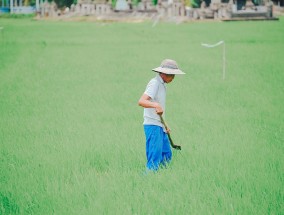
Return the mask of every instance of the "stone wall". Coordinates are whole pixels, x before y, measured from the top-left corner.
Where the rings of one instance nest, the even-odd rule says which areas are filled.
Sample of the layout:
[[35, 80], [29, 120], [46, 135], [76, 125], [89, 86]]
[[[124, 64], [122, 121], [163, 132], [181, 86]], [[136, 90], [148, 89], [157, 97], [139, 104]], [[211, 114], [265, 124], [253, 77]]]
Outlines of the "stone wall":
[[[240, 18], [273, 18], [272, 9], [272, 5], [268, 2], [264, 2], [265, 5], [255, 6], [248, 0], [246, 6], [241, 10], [237, 10], [237, 5], [231, 0], [227, 3], [221, 3], [221, 0], [213, 0], [209, 6], [206, 6], [205, 2], [203, 1], [200, 8], [195, 8], [185, 7], [182, 0], [159, 0], [158, 5], [153, 5], [151, 0], [143, 0], [136, 6], [131, 5], [131, 1], [121, 0], [125, 6], [120, 11], [118, 7], [112, 8], [111, 4], [102, 2], [94, 2], [81, 0], [79, 3], [63, 10], [58, 10], [55, 4], [46, 2], [40, 5], [40, 14], [42, 17], [67, 16], [65, 17], [76, 16], [114, 16], [120, 12], [132, 12], [137, 18], [137, 13], [141, 14], [146, 13], [151, 14], [162, 19], [169, 19], [175, 17], [181, 18], [185, 20], [211, 19], [222, 20]], [[131, 14], [126, 16], [131, 19]], [[123, 16], [123, 13], [120, 15]]]

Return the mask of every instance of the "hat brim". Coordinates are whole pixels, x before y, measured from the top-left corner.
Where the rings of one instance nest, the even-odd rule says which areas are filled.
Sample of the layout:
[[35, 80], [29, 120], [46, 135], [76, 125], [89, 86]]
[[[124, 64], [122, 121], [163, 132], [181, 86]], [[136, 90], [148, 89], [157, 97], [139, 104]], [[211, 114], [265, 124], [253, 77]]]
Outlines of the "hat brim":
[[185, 73], [178, 69], [174, 69], [159, 67], [152, 69], [152, 71], [166, 74], [177, 75], [185, 74]]

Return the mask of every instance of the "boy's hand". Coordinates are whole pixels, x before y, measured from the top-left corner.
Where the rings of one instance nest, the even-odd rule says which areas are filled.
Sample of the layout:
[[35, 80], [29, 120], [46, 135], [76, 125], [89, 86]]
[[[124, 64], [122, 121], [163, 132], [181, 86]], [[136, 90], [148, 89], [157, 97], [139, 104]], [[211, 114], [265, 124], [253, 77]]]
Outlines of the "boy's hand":
[[156, 112], [158, 115], [162, 115], [163, 114], [163, 110], [161, 106], [159, 105], [161, 104], [156, 103], [155, 107], [156, 106], [155, 108]]
[[166, 127], [166, 133], [168, 133], [168, 135], [171, 131], [172, 130], [168, 127]]

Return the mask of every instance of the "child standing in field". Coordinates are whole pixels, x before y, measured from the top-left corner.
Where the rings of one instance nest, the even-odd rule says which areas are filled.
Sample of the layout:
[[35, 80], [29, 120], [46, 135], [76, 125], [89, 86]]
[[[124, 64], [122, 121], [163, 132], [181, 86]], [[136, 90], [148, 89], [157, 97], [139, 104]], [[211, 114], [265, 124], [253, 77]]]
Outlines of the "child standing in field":
[[175, 75], [181, 74], [185, 74], [178, 67], [177, 63], [174, 60], [166, 59], [162, 61], [160, 66], [151, 70], [158, 73], [155, 78], [151, 79], [147, 86], [145, 91], [139, 100], [138, 104], [144, 108], [144, 129], [146, 140], [146, 147], [147, 169], [157, 171], [160, 165], [166, 165], [172, 159], [172, 154], [168, 137], [166, 133], [170, 133], [170, 130], [166, 130], [161, 121], [160, 116], [165, 116], [166, 94], [166, 84], [170, 83], [174, 79]]

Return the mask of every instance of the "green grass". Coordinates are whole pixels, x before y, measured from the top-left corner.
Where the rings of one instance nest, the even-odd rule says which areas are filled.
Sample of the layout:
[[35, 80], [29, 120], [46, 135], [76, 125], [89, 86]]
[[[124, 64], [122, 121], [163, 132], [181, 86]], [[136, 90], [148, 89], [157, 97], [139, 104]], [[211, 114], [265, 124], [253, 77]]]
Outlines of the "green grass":
[[[0, 32], [0, 191], [0, 214], [283, 214], [284, 208], [284, 127], [284, 60], [284, 20], [264, 22], [196, 23], [181, 24], [159, 23], [154, 29], [151, 23], [128, 24], [116, 23], [52, 22], [1, 18], [0, 25], [5, 28]], [[145, 168], [145, 150], [142, 109], [136, 104], [147, 83], [154, 75], [151, 69], [159, 65], [163, 58], [174, 58], [187, 75], [175, 77], [174, 82], [168, 85], [167, 98], [167, 121], [172, 130], [172, 137], [175, 143], [182, 145], [181, 153], [174, 151], [173, 159], [168, 169], [163, 169], [156, 174], [143, 175]], [[221, 40], [226, 41], [226, 79], [222, 81], [222, 48], [208, 49], [202, 47], [201, 42], [214, 43]]]

